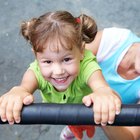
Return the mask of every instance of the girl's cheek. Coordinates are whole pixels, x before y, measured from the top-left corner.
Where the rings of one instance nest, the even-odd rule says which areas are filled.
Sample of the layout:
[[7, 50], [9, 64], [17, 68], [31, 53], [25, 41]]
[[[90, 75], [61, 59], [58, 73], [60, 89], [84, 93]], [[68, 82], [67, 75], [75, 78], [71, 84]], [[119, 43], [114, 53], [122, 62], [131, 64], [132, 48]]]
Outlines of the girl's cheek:
[[79, 74], [80, 70], [76, 65], [73, 69], [72, 68], [70, 74], [71, 72], [70, 76], [71, 75], [77, 76]]
[[49, 75], [45, 73], [42, 73], [42, 75], [45, 80], [49, 81]]
[[49, 74], [49, 70], [45, 69], [46, 68], [41, 68], [41, 72], [42, 76], [46, 79], [47, 76], [48, 78]]

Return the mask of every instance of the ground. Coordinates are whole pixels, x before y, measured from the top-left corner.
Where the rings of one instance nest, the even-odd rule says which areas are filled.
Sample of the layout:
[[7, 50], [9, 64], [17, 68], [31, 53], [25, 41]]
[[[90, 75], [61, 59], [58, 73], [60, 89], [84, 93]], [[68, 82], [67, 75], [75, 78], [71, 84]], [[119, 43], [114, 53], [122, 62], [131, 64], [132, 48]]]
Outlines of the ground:
[[[140, 29], [139, 25], [140, 17], [139, 15], [140, 11], [139, 4], [140, 6], [140, 0], [91, 0], [53, 0], [55, 1], [49, 0], [1, 0], [0, 3], [0, 47], [0, 95], [4, 94], [7, 91], [13, 86], [19, 84], [23, 74], [29, 65], [30, 62], [33, 61], [34, 57], [31, 50], [30, 46], [23, 38], [20, 34], [20, 25], [21, 21], [30, 19], [30, 18], [38, 16], [46, 12], [51, 11], [62, 10], [66, 10], [72, 13], [73, 15], [78, 16], [83, 13], [93, 17], [97, 22], [99, 29], [103, 29], [105, 27], [112, 27], [112, 26], [129, 28], [130, 29], [137, 34], [140, 35]], [[0, 128], [0, 140], [59, 140], [59, 136], [61, 129], [65, 126], [55, 125], [27, 125], [29, 126], [15, 125], [12, 126], [8, 125], [2, 125]], [[102, 130], [98, 128], [95, 135], [94, 140], [107, 140], [107, 139]], [[41, 102], [40, 96], [38, 90], [35, 94], [35, 102]]]

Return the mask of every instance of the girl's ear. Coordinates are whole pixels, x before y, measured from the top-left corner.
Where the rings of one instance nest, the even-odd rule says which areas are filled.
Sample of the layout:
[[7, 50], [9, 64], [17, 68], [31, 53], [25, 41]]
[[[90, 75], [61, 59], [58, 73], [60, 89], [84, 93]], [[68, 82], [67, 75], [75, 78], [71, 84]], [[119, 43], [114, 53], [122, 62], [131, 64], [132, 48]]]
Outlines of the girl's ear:
[[34, 54], [34, 49], [32, 48], [31, 49], [31, 50]]
[[36, 58], [36, 53], [34, 49], [32, 47], [31, 50], [35, 56]]

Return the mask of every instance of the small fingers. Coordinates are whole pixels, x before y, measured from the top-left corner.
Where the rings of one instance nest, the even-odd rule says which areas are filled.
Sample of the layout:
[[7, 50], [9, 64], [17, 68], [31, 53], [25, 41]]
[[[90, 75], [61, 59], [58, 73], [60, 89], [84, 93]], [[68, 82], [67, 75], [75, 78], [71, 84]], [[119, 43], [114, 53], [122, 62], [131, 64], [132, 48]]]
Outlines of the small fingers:
[[19, 123], [20, 121], [20, 113], [22, 108], [22, 104], [23, 104], [21, 99], [20, 97], [13, 100], [9, 97], [9, 99], [10, 99], [12, 100], [7, 100], [6, 96], [1, 102], [0, 107], [0, 112], [1, 120], [4, 122], [8, 121], [8, 123], [12, 125], [13, 124], [15, 123], [13, 122]]
[[90, 106], [93, 102], [92, 97], [92, 95], [86, 95], [88, 96], [84, 96], [82, 100], [83, 102], [86, 106]]
[[121, 102], [118, 98], [114, 100], [114, 98], [111, 98], [109, 103], [108, 101], [108, 107], [109, 109], [108, 114], [109, 112], [108, 121], [109, 124], [113, 124], [115, 119], [115, 116], [119, 114], [121, 109]]
[[109, 124], [113, 124], [115, 118], [116, 112], [115, 108], [115, 104], [111, 102], [109, 102], [109, 115], [108, 122]]
[[[102, 110], [101, 104], [97, 104], [97, 106], [95, 101], [93, 108], [94, 114], [94, 120], [95, 124], [100, 124], [101, 122], [101, 108]], [[98, 100], [97, 101], [98, 103]]]
[[27, 96], [23, 99], [23, 101], [24, 105], [28, 105], [32, 103], [33, 103], [34, 100], [33, 95], [29, 95]]
[[103, 102], [99, 99], [96, 98], [96, 102], [95, 100], [93, 108], [94, 112], [94, 120], [96, 124], [102, 124], [100, 125], [105, 126], [107, 123], [112, 124], [114, 121], [116, 113], [116, 105], [112, 97], [109, 102], [107, 99], [104, 99], [104, 102]]
[[116, 115], [119, 115], [121, 111], [121, 100], [117, 99], [115, 100], [116, 110]]
[[101, 124], [102, 126], [106, 126], [106, 125], [108, 121], [109, 115], [109, 111], [108, 104], [107, 103], [103, 103], [102, 106], [101, 112], [102, 110], [101, 117]]
[[6, 114], [6, 110], [7, 102], [8, 101], [4, 100], [4, 97], [3, 100], [0, 105], [0, 113], [1, 119], [4, 123], [5, 122], [7, 121]]
[[6, 115], [7, 121], [8, 121], [10, 125], [14, 124], [13, 110], [13, 108], [14, 102], [8, 102], [6, 108]]
[[21, 119], [20, 116], [23, 105], [22, 102], [22, 100], [20, 99], [16, 101], [13, 107], [13, 116], [16, 123], [20, 123]]

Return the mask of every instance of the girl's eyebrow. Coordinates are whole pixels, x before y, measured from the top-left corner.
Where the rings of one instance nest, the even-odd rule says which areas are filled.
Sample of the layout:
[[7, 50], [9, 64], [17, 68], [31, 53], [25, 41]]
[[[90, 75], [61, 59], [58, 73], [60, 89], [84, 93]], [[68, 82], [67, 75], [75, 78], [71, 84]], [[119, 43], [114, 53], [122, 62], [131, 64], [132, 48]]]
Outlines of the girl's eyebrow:
[[71, 52], [67, 52], [62, 56], [65, 57], [72, 55], [72, 53]]

